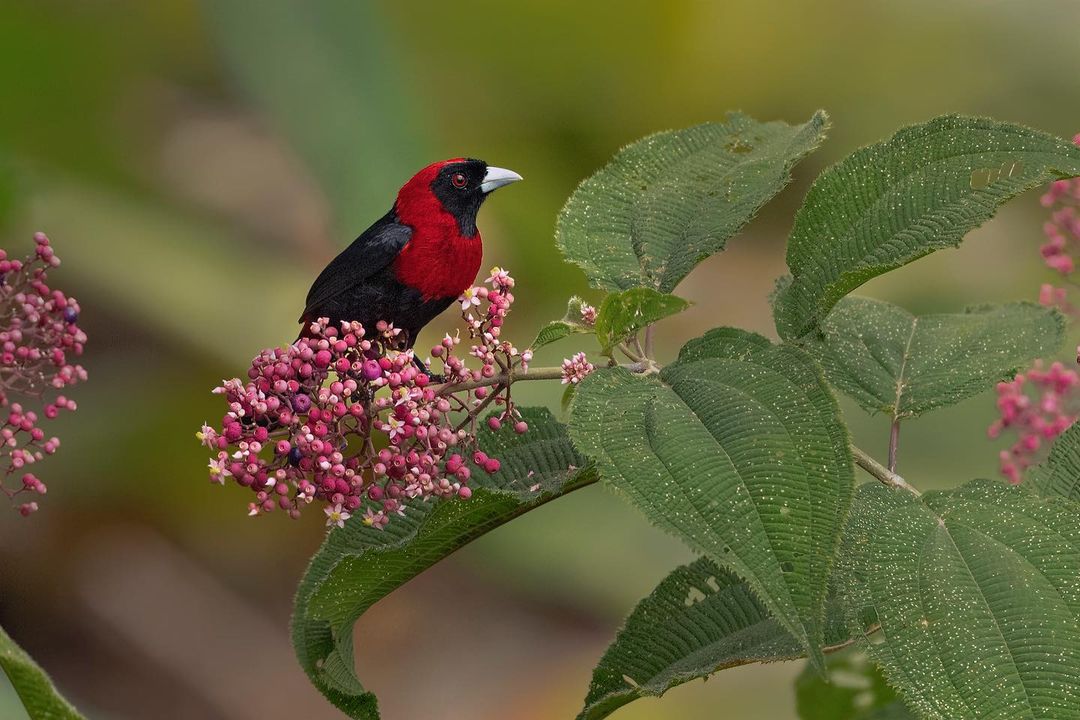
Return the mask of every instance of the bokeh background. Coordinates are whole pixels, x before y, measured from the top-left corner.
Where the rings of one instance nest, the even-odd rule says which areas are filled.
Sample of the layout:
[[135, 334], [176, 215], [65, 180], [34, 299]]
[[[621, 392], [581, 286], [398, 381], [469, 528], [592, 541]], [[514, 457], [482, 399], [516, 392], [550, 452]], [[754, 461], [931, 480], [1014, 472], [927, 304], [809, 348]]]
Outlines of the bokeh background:
[[[519, 171], [527, 181], [499, 193], [481, 212], [487, 263], [510, 267], [519, 283], [509, 337], [525, 345], [542, 321], [559, 316], [571, 292], [597, 298], [552, 243], [555, 214], [576, 184], [622, 145], [652, 131], [719, 119], [730, 109], [800, 123], [821, 106], [834, 117], [830, 141], [797, 169], [795, 182], [721, 254], [704, 263], [677, 290], [697, 305], [658, 332], [664, 355], [673, 355], [681, 340], [723, 323], [773, 334], [766, 297], [783, 266], [784, 238], [810, 179], [824, 166], [908, 123], [950, 111], [990, 115], [1071, 137], [1080, 127], [1079, 4], [1067, 1], [749, 2], [504, 2], [434, 3], [205, 0], [3, 0], [0, 4], [0, 158], [14, 170], [19, 192], [0, 245], [21, 255], [34, 228], [49, 232], [64, 262], [54, 282], [79, 298], [88, 332], [90, 382], [77, 390], [80, 412], [57, 421], [63, 451], [40, 469], [51, 491], [32, 520], [0, 512], [0, 621], [54, 676], [67, 694], [92, 718], [338, 718], [305, 679], [292, 657], [287, 632], [292, 593], [324, 530], [319, 519], [246, 518], [247, 491], [209, 485], [195, 429], [223, 412], [210, 388], [241, 371], [257, 349], [291, 340], [307, 285], [324, 263], [389, 206], [395, 191], [415, 170], [435, 159], [468, 154]], [[592, 667], [635, 601], [689, 554], [603, 488], [592, 487], [528, 515], [460, 552], [376, 605], [357, 625], [361, 678], [378, 693], [386, 719], [526, 719], [573, 717], [584, 695]], [[915, 310], [955, 311], [972, 302], [1033, 299], [1047, 275], [1037, 254], [1043, 211], [1033, 193], [1013, 203], [957, 250], [939, 253], [862, 289]], [[995, 412], [991, 393], [905, 426], [899, 468], [915, 484], [930, 489], [996, 473], [996, 447], [984, 437]], [[791, 718], [798, 662], [733, 670], [620, 710], [617, 718]], [[846, 405], [859, 445], [883, 452], [886, 424]], [[520, 399], [557, 408], [560, 388], [533, 382], [521, 387]], [[25, 717], [0, 683], [0, 719]], [[539, 357], [546, 364], [577, 348], [572, 339]], [[431, 340], [454, 325], [450, 312], [427, 330]]]

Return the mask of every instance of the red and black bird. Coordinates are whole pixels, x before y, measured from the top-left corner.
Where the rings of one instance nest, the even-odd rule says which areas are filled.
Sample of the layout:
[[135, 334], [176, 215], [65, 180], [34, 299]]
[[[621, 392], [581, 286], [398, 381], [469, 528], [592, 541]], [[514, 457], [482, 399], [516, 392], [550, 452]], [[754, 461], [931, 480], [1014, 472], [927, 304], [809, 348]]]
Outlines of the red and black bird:
[[300, 321], [303, 325], [301, 335], [306, 334], [311, 323], [324, 316], [334, 324], [344, 321], [357, 321], [370, 329], [381, 319], [401, 329], [401, 347], [411, 349], [421, 329], [457, 299], [474, 282], [482, 262], [482, 240], [476, 224], [478, 210], [488, 195], [496, 189], [522, 179], [516, 172], [488, 165], [482, 160], [458, 158], [427, 165], [400, 189], [393, 207], [328, 264], [311, 286]]

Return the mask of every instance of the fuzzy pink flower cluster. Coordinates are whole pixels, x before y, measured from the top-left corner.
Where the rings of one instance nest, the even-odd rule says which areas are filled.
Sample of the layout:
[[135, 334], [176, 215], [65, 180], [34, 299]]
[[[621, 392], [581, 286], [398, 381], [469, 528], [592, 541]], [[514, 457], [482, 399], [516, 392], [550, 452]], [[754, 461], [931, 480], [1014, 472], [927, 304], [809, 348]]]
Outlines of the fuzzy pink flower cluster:
[[211, 481], [223, 484], [227, 477], [256, 494], [248, 513], [254, 516], [281, 509], [295, 519], [305, 505], [319, 501], [330, 525], [340, 525], [359, 512], [364, 523], [381, 529], [411, 502], [424, 502], [434, 498], [470, 498], [471, 464], [490, 474], [498, 471], [501, 463], [478, 449], [479, 414], [493, 404], [497, 408], [486, 423], [492, 430], [509, 421], [518, 434], [528, 429], [511, 400], [509, 383], [498, 382], [512, 371], [526, 372], [531, 355], [500, 339], [501, 328], [513, 302], [513, 279], [506, 271], [494, 267], [484, 286], [470, 288], [459, 300], [468, 329], [469, 356], [481, 362], [478, 369], [470, 369], [456, 351], [462, 339], [447, 335], [430, 353], [440, 365], [445, 382], [436, 384], [418, 368], [412, 349], [397, 350], [399, 330], [381, 321], [371, 334], [357, 322], [333, 327], [324, 320], [311, 324], [309, 334], [287, 347], [265, 350], [254, 359], [246, 381], [233, 378], [215, 389], [229, 404], [219, 430], [205, 425], [197, 437], [216, 454], [209, 463]]
[[1053, 440], [1071, 426], [1080, 414], [1080, 376], [1057, 361], [1044, 371], [1042, 361], [1038, 361], [1025, 373], [1019, 374], [1010, 382], [1002, 382], [997, 385], [997, 406], [1001, 416], [988, 429], [989, 437], [996, 438], [1006, 431], [1014, 432], [1017, 439], [1008, 450], [1002, 450], [999, 455], [1001, 473], [1013, 484], [1022, 482], [1024, 470], [1044, 459]]
[[593, 364], [589, 362], [584, 352], [578, 352], [570, 358], [564, 359], [561, 367], [562, 371], [561, 384], [578, 384], [595, 369]]
[[[1077, 254], [1080, 250], [1080, 177], [1053, 182], [1041, 198], [1041, 204], [1051, 210], [1050, 219], [1044, 223], [1043, 230], [1046, 239], [1039, 249], [1046, 265], [1067, 279], [1076, 269]], [[1066, 288], [1044, 283], [1040, 288], [1039, 301], [1043, 305], [1057, 307], [1070, 316], [1077, 314], [1075, 308], [1069, 304]], [[1080, 134], [1073, 141], [1080, 146]]]
[[[58, 450], [61, 441], [55, 437], [48, 437], [40, 421], [54, 419], [62, 410], [75, 411], [76, 403], [59, 392], [87, 378], [86, 369], [71, 360], [82, 355], [87, 338], [77, 323], [80, 308], [76, 300], [47, 285], [47, 271], [61, 263], [45, 233], [35, 233], [35, 252], [23, 260], [9, 259], [6, 252], [0, 248], [0, 405], [7, 413], [0, 431], [0, 466], [5, 467], [0, 489], [24, 517], [38, 510], [37, 501], [20, 501], [21, 494], [44, 495], [48, 488], [29, 468]], [[45, 403], [40, 412], [30, 407], [37, 402]]]

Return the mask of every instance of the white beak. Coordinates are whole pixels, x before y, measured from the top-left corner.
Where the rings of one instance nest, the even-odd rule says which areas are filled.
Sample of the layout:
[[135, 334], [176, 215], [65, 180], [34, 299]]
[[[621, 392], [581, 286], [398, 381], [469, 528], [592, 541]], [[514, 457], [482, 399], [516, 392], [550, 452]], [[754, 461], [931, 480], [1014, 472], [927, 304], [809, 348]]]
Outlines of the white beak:
[[493, 166], [489, 166], [480, 187], [481, 191], [486, 194], [491, 192], [500, 187], [522, 180], [522, 176], [510, 170]]

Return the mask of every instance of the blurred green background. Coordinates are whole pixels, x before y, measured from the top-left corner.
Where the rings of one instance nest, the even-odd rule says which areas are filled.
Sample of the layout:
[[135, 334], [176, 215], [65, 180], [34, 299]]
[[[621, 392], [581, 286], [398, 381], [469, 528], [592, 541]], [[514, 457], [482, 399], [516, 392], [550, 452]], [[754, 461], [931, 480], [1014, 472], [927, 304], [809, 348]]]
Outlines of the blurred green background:
[[[194, 431], [223, 412], [210, 388], [237, 373], [259, 348], [292, 340], [306, 287], [325, 262], [389, 206], [396, 190], [416, 169], [436, 159], [467, 154], [516, 170], [527, 179], [488, 202], [481, 214], [487, 264], [506, 265], [519, 281], [509, 337], [526, 344], [542, 321], [560, 315], [569, 293], [591, 294], [578, 270], [563, 263], [552, 241], [555, 214], [576, 183], [626, 143], [648, 132], [715, 119], [736, 108], [758, 118], [801, 122], [821, 106], [834, 117], [830, 141], [797, 169], [796, 182], [720, 255], [704, 263], [677, 291], [697, 305], [658, 332], [664, 355], [673, 355], [680, 341], [715, 325], [733, 324], [773, 334], [766, 298], [783, 266], [784, 237], [809, 180], [826, 165], [900, 127], [947, 111], [990, 115], [1071, 137], [1080, 127], [1077, 31], [1080, 7], [1076, 2], [662, 2], [422, 3], [75, 0], [4, 0], [0, 6], [0, 154], [19, 180], [16, 208], [0, 243], [15, 255], [29, 249], [35, 228], [49, 232], [64, 262], [54, 282], [81, 300], [91, 381], [75, 393], [81, 411], [58, 422], [63, 451], [40, 470], [51, 491], [32, 520], [0, 514], [0, 623], [50, 670], [69, 696], [94, 718], [338, 718], [309, 685], [292, 658], [286, 630], [293, 589], [324, 532], [320, 519], [246, 518], [247, 491], [210, 486]], [[596, 660], [635, 601], [689, 554], [606, 491], [595, 486], [531, 514], [462, 551], [381, 602], [358, 623], [360, 676], [379, 694], [385, 718], [510, 719], [568, 718], [576, 714]], [[915, 310], [953, 311], [973, 302], [1033, 299], [1047, 275], [1037, 254], [1043, 212], [1033, 193], [1012, 204], [957, 251], [943, 252], [862, 288]], [[899, 468], [915, 484], [927, 489], [996, 473], [996, 448], [984, 438], [994, 412], [992, 392], [905, 426]], [[617, 712], [617, 718], [793, 718], [791, 680], [801, 668], [791, 663], [728, 671]], [[844, 405], [860, 446], [882, 453], [888, 429], [850, 404]], [[520, 388], [520, 400], [558, 406], [559, 387], [532, 382]], [[8, 689], [0, 686], [0, 718], [20, 718]], [[577, 348], [572, 339], [539, 357], [545, 365]], [[427, 330], [432, 340], [454, 324], [450, 312]]]

